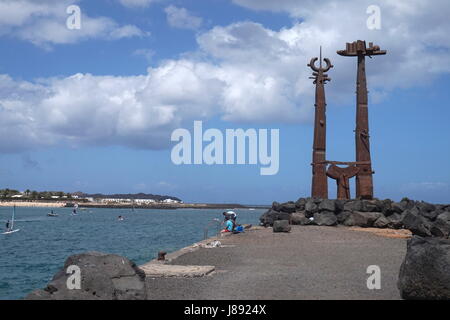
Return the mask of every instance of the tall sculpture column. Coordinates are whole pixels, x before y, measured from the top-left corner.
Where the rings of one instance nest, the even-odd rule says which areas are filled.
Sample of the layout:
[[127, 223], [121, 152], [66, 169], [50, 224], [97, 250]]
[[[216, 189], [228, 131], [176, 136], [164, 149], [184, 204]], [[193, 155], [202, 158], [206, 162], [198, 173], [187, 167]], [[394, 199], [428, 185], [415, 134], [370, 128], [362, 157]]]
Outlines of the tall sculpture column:
[[371, 162], [369, 135], [368, 106], [368, 97], [366, 76], [365, 67], [365, 56], [383, 55], [387, 54], [385, 50], [380, 50], [380, 46], [375, 46], [371, 42], [367, 49], [365, 41], [358, 40], [352, 43], [346, 43], [346, 50], [336, 51], [340, 56], [357, 56], [358, 60], [356, 90], [357, 101], [356, 110], [356, 127], [355, 131], [356, 153], [356, 160], [359, 171], [356, 177], [356, 198], [373, 199], [373, 174]]
[[333, 67], [333, 66], [328, 58], [323, 59], [326, 63], [326, 67], [322, 69], [322, 56], [320, 51], [320, 65], [318, 69], [314, 63], [319, 59], [316, 57], [311, 59], [310, 63], [307, 65], [314, 71], [312, 79], [314, 79], [314, 84], [316, 85], [315, 98], [315, 112], [314, 135], [313, 147], [312, 166], [312, 181], [311, 196], [326, 199], [328, 198], [328, 188], [326, 170], [327, 165], [326, 160], [326, 104], [324, 86], [325, 82], [331, 80], [325, 72], [326, 72]]

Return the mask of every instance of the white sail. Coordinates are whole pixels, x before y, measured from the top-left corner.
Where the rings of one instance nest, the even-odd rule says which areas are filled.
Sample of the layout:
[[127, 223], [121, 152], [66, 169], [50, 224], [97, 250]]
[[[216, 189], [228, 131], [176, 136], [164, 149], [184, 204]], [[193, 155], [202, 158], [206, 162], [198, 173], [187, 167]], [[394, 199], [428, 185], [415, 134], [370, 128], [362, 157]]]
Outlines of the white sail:
[[11, 225], [10, 229], [11, 231], [14, 230], [14, 226], [15, 210], [16, 206], [14, 204], [13, 211]]
[[21, 229], [18, 229], [14, 230], [15, 211], [16, 206], [14, 204], [13, 211], [11, 221], [11, 223], [8, 229], [9, 230], [5, 230], [7, 231], [1, 234], [6, 235], [14, 233], [19, 231]]

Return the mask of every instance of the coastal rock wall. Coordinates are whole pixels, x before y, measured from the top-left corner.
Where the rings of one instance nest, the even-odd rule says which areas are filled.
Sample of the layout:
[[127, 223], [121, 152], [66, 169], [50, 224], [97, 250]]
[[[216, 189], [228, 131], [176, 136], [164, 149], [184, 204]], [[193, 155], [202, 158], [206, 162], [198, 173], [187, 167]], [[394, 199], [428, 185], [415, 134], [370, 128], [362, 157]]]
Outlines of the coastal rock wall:
[[398, 229], [408, 229], [415, 235], [426, 237], [435, 237], [448, 238], [450, 233], [450, 205], [436, 205], [421, 201], [415, 201], [405, 198], [398, 202], [390, 200], [338, 200], [311, 198], [301, 198], [294, 202], [279, 203], [274, 202], [271, 208], [260, 217], [261, 226], [272, 226], [276, 220], [289, 220], [292, 225], [322, 225], [331, 226], [338, 225]]

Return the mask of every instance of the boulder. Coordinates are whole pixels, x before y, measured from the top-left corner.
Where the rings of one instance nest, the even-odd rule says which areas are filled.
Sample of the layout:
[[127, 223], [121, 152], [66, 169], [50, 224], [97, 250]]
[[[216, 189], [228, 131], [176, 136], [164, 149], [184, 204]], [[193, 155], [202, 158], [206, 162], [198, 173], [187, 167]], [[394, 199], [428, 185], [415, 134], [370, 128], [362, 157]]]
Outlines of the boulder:
[[389, 220], [388, 228], [395, 229], [399, 229], [403, 227], [402, 216], [403, 215], [396, 213], [394, 213], [390, 215], [386, 218]]
[[[87, 252], [87, 253], [72, 255], [65, 261], [64, 268], [57, 273], [45, 289], [33, 291], [25, 299], [32, 300], [145, 300], [146, 296], [145, 273], [140, 269], [131, 261], [124, 257], [118, 255], [95, 252]], [[79, 267], [81, 283], [80, 289], [69, 289], [67, 284], [69, 279], [73, 275], [66, 273], [70, 265]]]
[[314, 213], [318, 212], [318, 205], [311, 199], [310, 199], [306, 202], [305, 207], [305, 214], [308, 218], [313, 216], [314, 214]]
[[406, 210], [403, 217], [402, 221], [404, 228], [409, 229], [413, 234], [421, 236], [431, 236], [430, 227], [427, 223], [424, 218], [419, 215], [412, 210]]
[[373, 226], [376, 228], [387, 228], [389, 226], [390, 220], [389, 220], [384, 216], [382, 215], [374, 222]]
[[363, 209], [363, 204], [362, 200], [353, 200], [345, 203], [343, 211], [362, 211]]
[[281, 211], [281, 204], [275, 201], [272, 203], [272, 209], [275, 211]]
[[337, 225], [337, 218], [333, 211], [323, 211], [322, 212], [316, 213], [314, 215], [314, 221], [317, 225], [322, 226], [333, 226]]
[[355, 224], [355, 222], [353, 218], [353, 214], [352, 213], [348, 211], [344, 211], [344, 212], [348, 212], [350, 213], [347, 217], [342, 224], [346, 226], [354, 226]]
[[273, 232], [278, 233], [282, 232], [286, 232], [286, 233], [291, 231], [291, 225], [290, 225], [288, 220], [278, 220], [273, 222]]
[[388, 199], [386, 199], [381, 201], [381, 211], [385, 217], [387, 217], [394, 213], [393, 209], [392, 208], [392, 200]]
[[338, 199], [336, 200], [335, 201], [335, 205], [336, 209], [335, 212], [336, 214], [344, 211], [344, 207], [348, 200]]
[[416, 205], [422, 214], [432, 212], [436, 210], [436, 206], [432, 204], [426, 202], [420, 201], [422, 202], [417, 202]]
[[306, 217], [304, 211], [297, 211], [299, 212], [294, 212], [291, 216], [291, 224], [294, 225], [307, 225], [312, 224], [312, 221]]
[[433, 221], [435, 221], [437, 217], [440, 213], [439, 211], [430, 211], [428, 212], [421, 212], [421, 216], [425, 217], [427, 219], [432, 222]]
[[319, 205], [322, 201], [324, 199], [314, 197], [313, 199], [312, 197], [312, 201], [316, 204]]
[[432, 225], [430, 230], [433, 236], [446, 238], [449, 236], [450, 232], [450, 212], [444, 212], [437, 217], [435, 221]]
[[391, 205], [391, 209], [394, 213], [398, 213], [400, 214], [407, 209], [405, 203], [401, 203], [393, 202]]
[[349, 211], [343, 211], [341, 212], [336, 215], [338, 223], [341, 224], [343, 224], [346, 219], [351, 215], [351, 212]]
[[382, 207], [378, 205], [377, 201], [375, 200], [363, 200], [362, 203], [362, 207], [360, 211], [365, 212], [380, 212], [382, 211]]
[[405, 197], [406, 198], [404, 198], [399, 202], [404, 206], [405, 210], [410, 209], [412, 209], [416, 204], [416, 202]]
[[306, 200], [305, 198], [300, 198], [295, 202], [295, 206], [298, 211], [303, 211], [305, 210]]
[[435, 238], [425, 238], [418, 236], [414, 236], [407, 242], [407, 252], [404, 260], [401, 266], [397, 285], [403, 299], [418, 299], [422, 300], [427, 299], [450, 299], [450, 240]]
[[294, 202], [291, 201], [286, 203], [281, 204], [280, 209], [281, 212], [288, 213], [292, 213], [296, 211], [296, 206]]
[[276, 211], [272, 209], [269, 209], [268, 211], [263, 214], [260, 218], [261, 225], [266, 226], [272, 226], [274, 222], [274, 221], [281, 220], [290, 220], [291, 216], [289, 213]]
[[362, 227], [371, 227], [377, 219], [381, 217], [383, 215], [379, 212], [364, 212], [354, 211], [351, 216], [353, 220], [354, 225]]
[[320, 212], [327, 211], [332, 212], [334, 213], [336, 209], [335, 202], [334, 200], [326, 199], [325, 199], [321, 201], [318, 208]]
[[261, 225], [264, 226], [272, 226], [274, 221], [275, 221], [275, 216], [278, 215], [279, 212], [272, 210], [274, 209], [269, 209], [269, 210], [262, 214], [260, 218]]

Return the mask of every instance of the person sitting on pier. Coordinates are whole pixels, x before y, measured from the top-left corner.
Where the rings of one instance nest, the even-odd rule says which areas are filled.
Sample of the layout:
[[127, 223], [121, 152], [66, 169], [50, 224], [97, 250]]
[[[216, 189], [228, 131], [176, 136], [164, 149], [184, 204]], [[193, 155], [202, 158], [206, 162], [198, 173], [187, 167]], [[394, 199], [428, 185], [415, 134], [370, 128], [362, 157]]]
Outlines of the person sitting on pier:
[[232, 219], [231, 218], [225, 217], [225, 229], [221, 231], [224, 232], [233, 232], [234, 228], [234, 224], [235, 225]]

